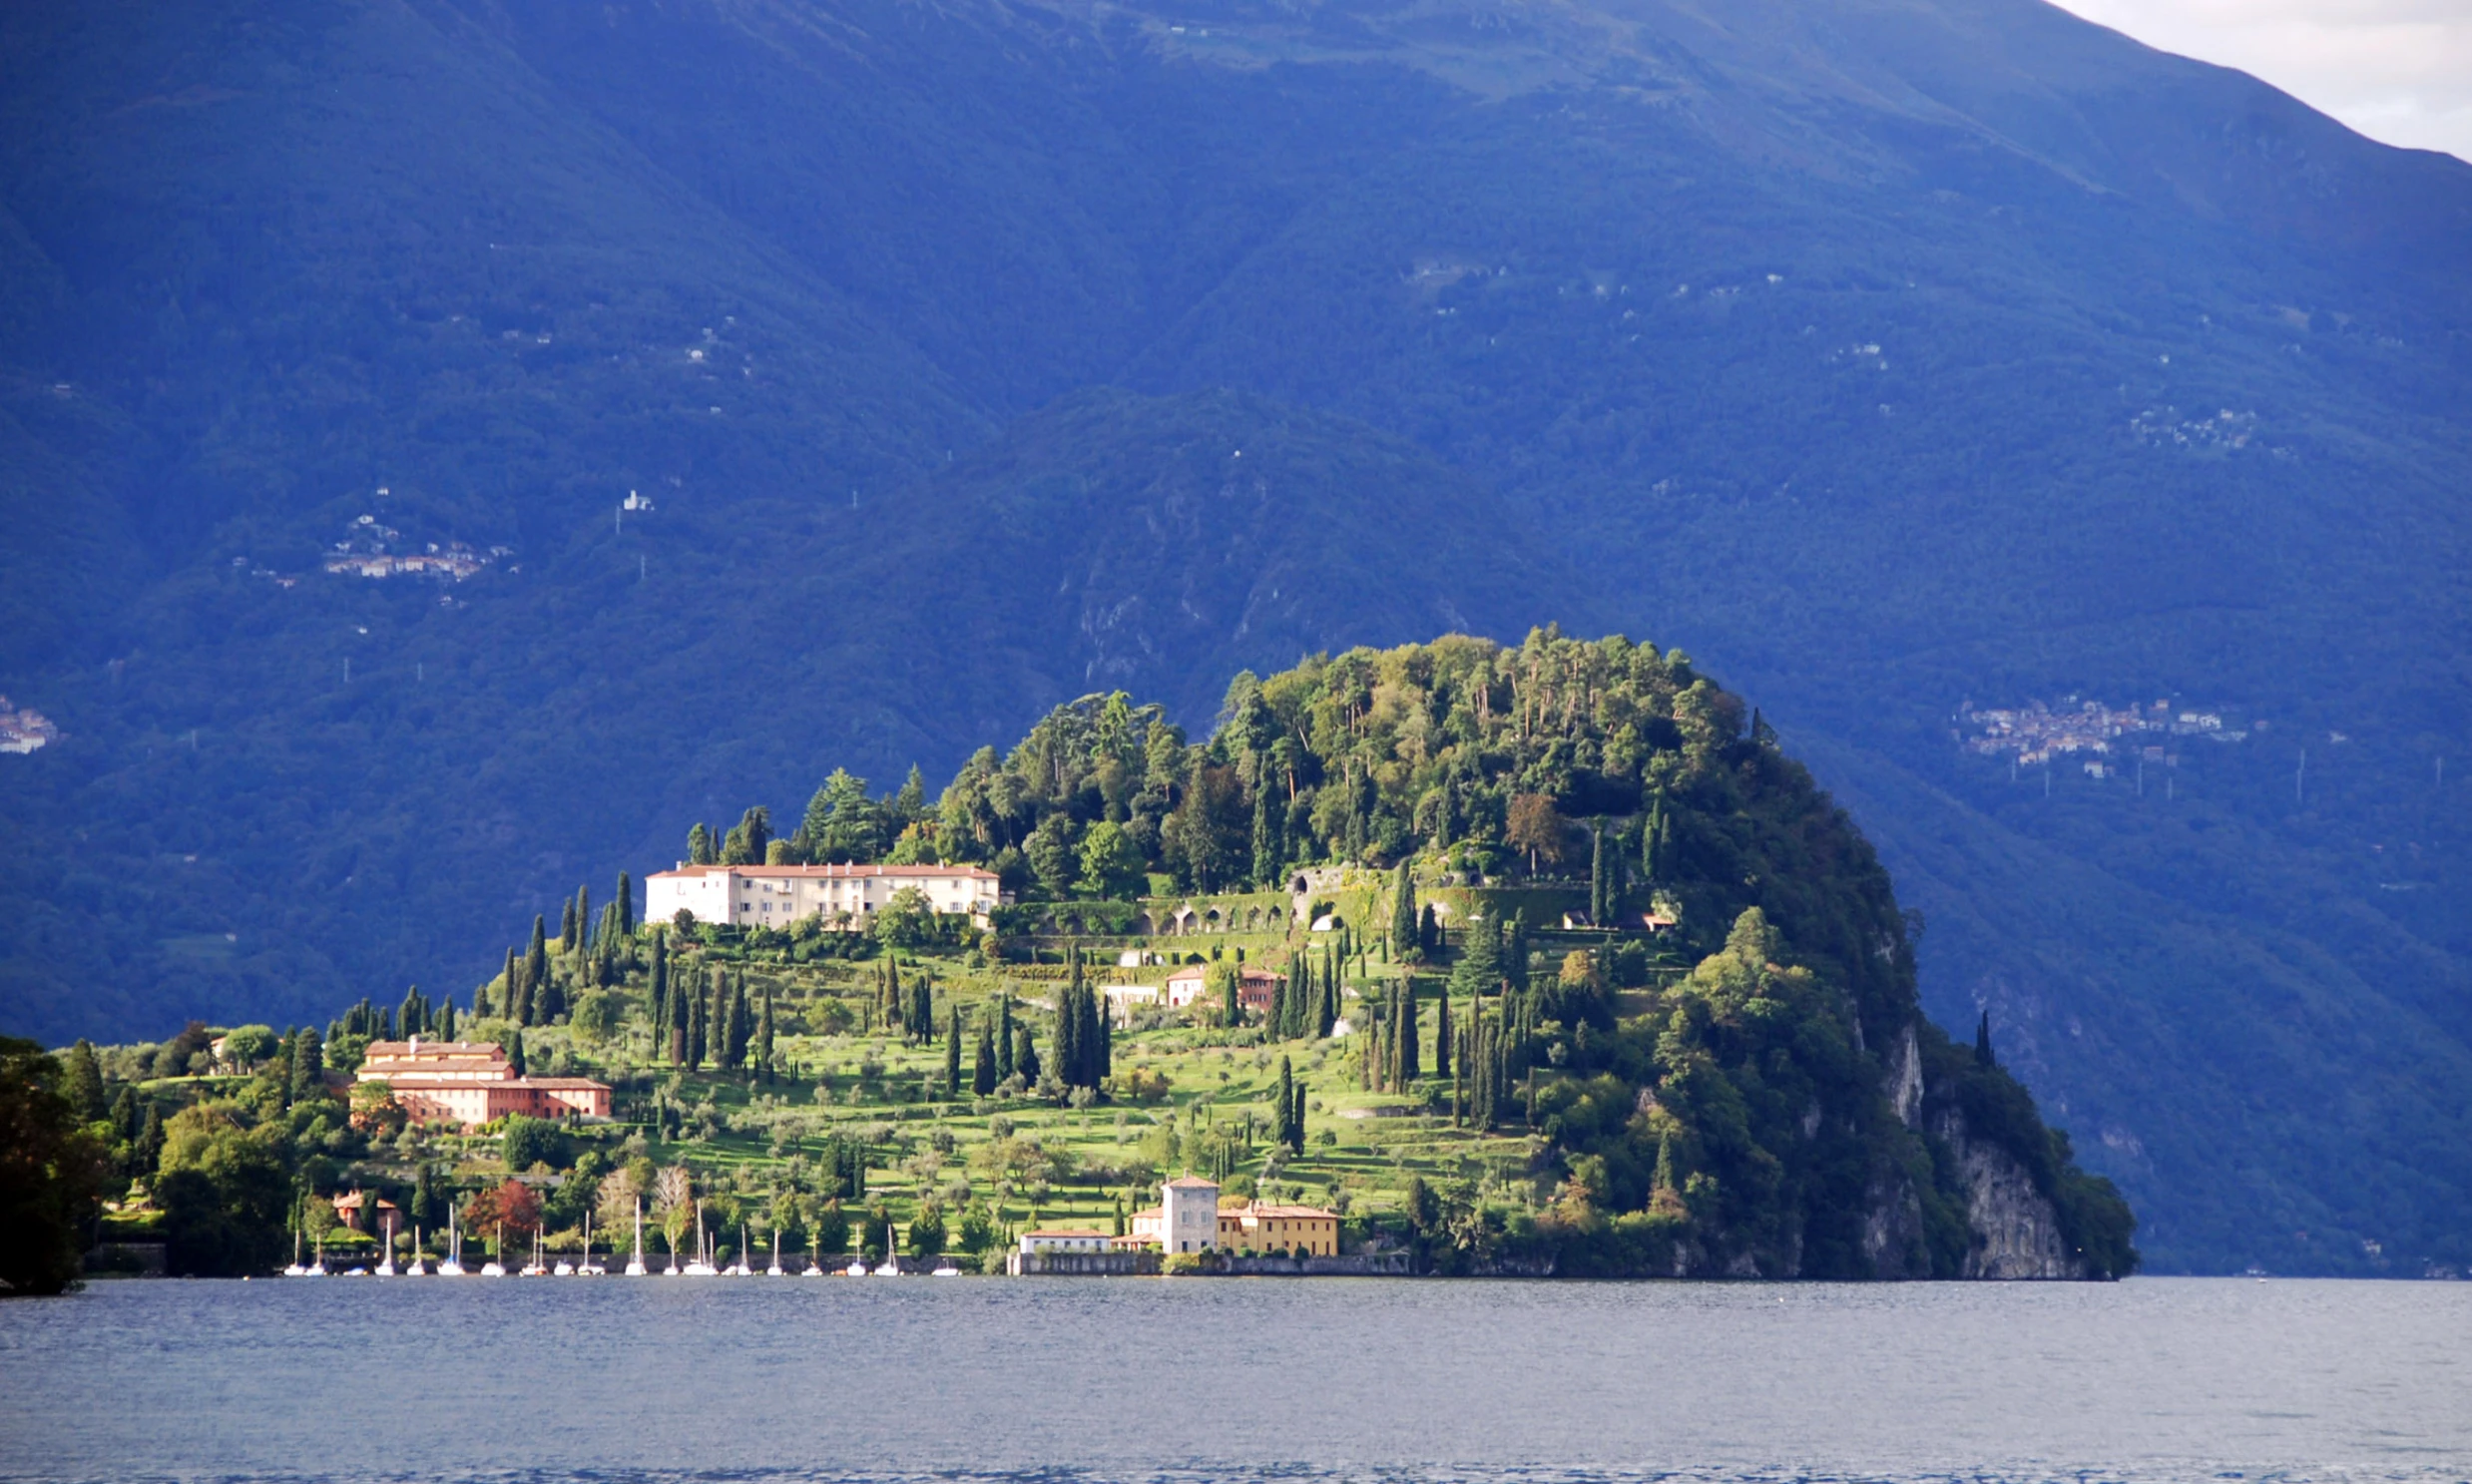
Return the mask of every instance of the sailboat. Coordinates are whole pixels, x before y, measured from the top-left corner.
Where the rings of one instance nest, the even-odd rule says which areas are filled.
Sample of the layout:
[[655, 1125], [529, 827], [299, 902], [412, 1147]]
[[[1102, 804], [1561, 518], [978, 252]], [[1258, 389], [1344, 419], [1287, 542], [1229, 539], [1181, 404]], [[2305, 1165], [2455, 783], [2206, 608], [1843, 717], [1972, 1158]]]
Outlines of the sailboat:
[[701, 1205], [697, 1202], [697, 1255], [691, 1259], [684, 1272], [688, 1276], [719, 1276], [719, 1270], [711, 1260], [709, 1237], [703, 1223]]
[[820, 1262], [820, 1250], [811, 1249], [808, 1267], [804, 1275], [810, 1277], [822, 1277], [828, 1275], [828, 1270]]
[[508, 1274], [501, 1260], [503, 1253], [503, 1223], [494, 1228], [494, 1251], [492, 1256], [486, 1260], [480, 1270], [480, 1275], [487, 1277], [502, 1277]]
[[931, 1271], [931, 1276], [938, 1277], [957, 1277], [962, 1275], [961, 1270], [949, 1260], [943, 1260]]
[[753, 1273], [747, 1259], [748, 1246], [746, 1229], [742, 1223], [742, 1240], [734, 1261], [725, 1271], [725, 1275], [738, 1276], [747, 1276]]
[[642, 1204], [640, 1196], [636, 1199], [634, 1222], [634, 1234], [632, 1253], [625, 1270], [626, 1276], [639, 1277], [649, 1274], [643, 1259], [642, 1237]]
[[393, 1257], [394, 1225], [391, 1217], [386, 1224], [384, 1243], [380, 1260], [374, 1270], [374, 1275], [391, 1277], [398, 1274]]
[[291, 1277], [306, 1276], [309, 1270], [300, 1260], [303, 1234], [300, 1228], [295, 1224], [295, 1248], [292, 1261], [283, 1270], [283, 1275]]
[[317, 1239], [313, 1249], [312, 1261], [302, 1275], [309, 1277], [324, 1277], [329, 1275], [323, 1263], [322, 1254], [322, 1236]]
[[415, 1224], [412, 1230], [412, 1240], [410, 1253], [404, 1271], [405, 1276], [420, 1276], [429, 1275], [422, 1250], [419, 1226]]
[[438, 1276], [466, 1276], [466, 1270], [460, 1260], [460, 1236], [456, 1209], [450, 1205], [450, 1230], [446, 1256], [438, 1265]]
[[576, 1269], [579, 1275], [597, 1276], [606, 1275], [607, 1267], [596, 1259], [592, 1245], [590, 1213], [586, 1212], [584, 1220], [584, 1244], [583, 1259]]
[[531, 1261], [522, 1268], [520, 1274], [528, 1277], [550, 1275], [550, 1269], [542, 1262], [542, 1235], [536, 1228]]
[[844, 1270], [844, 1275], [855, 1277], [868, 1276], [869, 1269], [862, 1256], [853, 1256], [852, 1260]]
[[767, 1275], [776, 1277], [786, 1275], [780, 1259], [780, 1235], [776, 1228], [773, 1234], [773, 1244], [772, 1259], [767, 1271]]
[[874, 1276], [897, 1276], [902, 1274], [897, 1257], [888, 1253], [884, 1261], [876, 1266], [874, 1270]]

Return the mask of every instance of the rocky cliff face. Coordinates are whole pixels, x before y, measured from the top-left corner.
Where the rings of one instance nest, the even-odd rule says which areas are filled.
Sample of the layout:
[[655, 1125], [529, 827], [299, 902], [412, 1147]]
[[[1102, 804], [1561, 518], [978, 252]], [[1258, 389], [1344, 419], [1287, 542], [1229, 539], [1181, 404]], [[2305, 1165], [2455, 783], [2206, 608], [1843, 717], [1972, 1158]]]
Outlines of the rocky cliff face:
[[2071, 1254], [2052, 1203], [2037, 1191], [2028, 1172], [2008, 1153], [1985, 1142], [1969, 1138], [1963, 1115], [1952, 1110], [1933, 1118], [1931, 1131], [1955, 1152], [1966, 1192], [1967, 1217], [1975, 1241], [1965, 1259], [1962, 1275], [1971, 1278], [2018, 1279], [2081, 1279], [2087, 1276], [2085, 1262]]

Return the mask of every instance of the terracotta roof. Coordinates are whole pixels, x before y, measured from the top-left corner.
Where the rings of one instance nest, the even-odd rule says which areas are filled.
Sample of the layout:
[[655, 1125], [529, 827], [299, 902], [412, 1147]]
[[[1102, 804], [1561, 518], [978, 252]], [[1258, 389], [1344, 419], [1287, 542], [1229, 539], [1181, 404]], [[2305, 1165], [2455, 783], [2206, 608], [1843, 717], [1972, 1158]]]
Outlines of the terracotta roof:
[[1265, 1205], [1257, 1203], [1240, 1210], [1239, 1214], [1252, 1216], [1258, 1219], [1277, 1219], [1294, 1220], [1299, 1219], [1338, 1220], [1336, 1213], [1324, 1209], [1290, 1205]]
[[1219, 1188], [1218, 1183], [1194, 1176], [1184, 1176], [1166, 1183], [1169, 1188], [1181, 1188], [1185, 1189], [1204, 1188], [1215, 1190]]
[[1024, 1234], [1027, 1237], [1082, 1238], [1110, 1239], [1113, 1235], [1104, 1231], [1077, 1229], [1043, 1229]]
[[707, 865], [683, 864], [672, 870], [653, 873], [648, 879], [719, 874], [765, 878], [853, 879], [918, 877], [998, 880], [995, 874], [981, 867], [915, 864], [909, 865], [834, 863], [819, 865]]
[[593, 1079], [578, 1077], [528, 1077], [516, 1080], [512, 1085], [545, 1089], [579, 1089], [609, 1091], [609, 1087]]

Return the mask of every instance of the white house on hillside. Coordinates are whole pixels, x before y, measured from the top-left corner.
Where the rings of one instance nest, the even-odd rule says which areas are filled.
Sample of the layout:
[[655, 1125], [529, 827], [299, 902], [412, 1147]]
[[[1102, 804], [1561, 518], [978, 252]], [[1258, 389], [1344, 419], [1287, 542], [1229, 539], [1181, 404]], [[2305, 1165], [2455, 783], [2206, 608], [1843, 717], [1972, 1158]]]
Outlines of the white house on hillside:
[[646, 921], [666, 922], [684, 908], [699, 921], [785, 929], [803, 918], [818, 917], [823, 927], [862, 930], [898, 891], [916, 889], [937, 914], [966, 914], [980, 927], [989, 925], [991, 912], [1003, 901], [996, 874], [973, 866], [849, 864], [803, 865], [694, 865], [682, 862], [673, 870], [655, 873], [646, 880]]

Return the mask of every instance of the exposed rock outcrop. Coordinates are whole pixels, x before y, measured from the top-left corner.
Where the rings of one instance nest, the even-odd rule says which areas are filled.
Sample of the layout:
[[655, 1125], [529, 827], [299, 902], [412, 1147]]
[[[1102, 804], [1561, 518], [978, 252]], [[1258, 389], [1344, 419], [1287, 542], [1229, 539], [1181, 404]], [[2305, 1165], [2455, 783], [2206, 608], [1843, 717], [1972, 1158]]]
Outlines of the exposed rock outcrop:
[[2009, 1153], [1984, 1141], [1969, 1138], [1963, 1114], [1951, 1109], [1934, 1117], [1932, 1131], [1955, 1154], [1966, 1191], [1968, 1220], [1975, 1241], [1964, 1261], [1964, 1277], [2003, 1279], [2083, 1279], [2088, 1275], [2085, 1262], [2071, 1253], [2052, 1202], [2036, 1190], [2031, 1176]]

